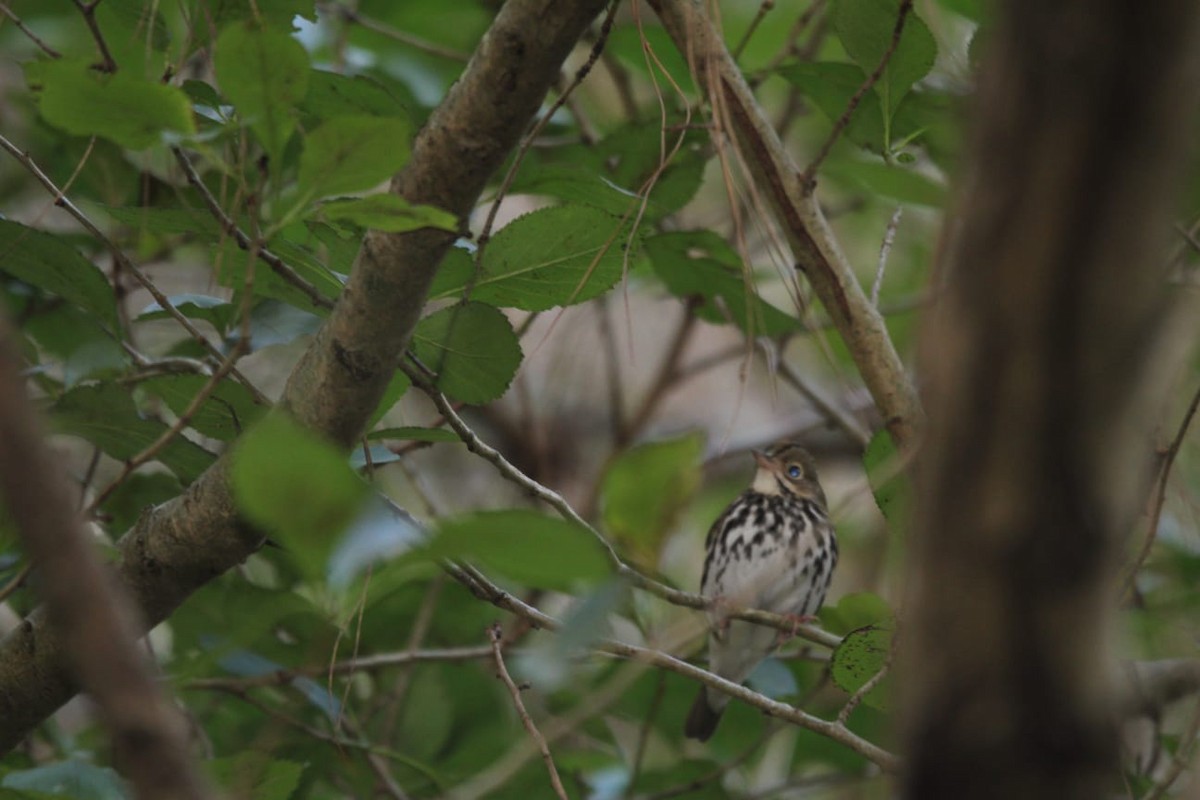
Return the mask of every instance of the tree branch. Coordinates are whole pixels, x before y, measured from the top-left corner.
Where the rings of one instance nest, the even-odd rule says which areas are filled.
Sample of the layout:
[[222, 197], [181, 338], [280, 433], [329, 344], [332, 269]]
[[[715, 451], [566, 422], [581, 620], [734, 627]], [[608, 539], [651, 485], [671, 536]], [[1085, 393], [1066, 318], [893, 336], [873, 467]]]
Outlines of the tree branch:
[[[415, 139], [411, 160], [392, 182], [392, 190], [414, 203], [432, 204], [464, 216], [472, 209], [486, 183], [516, 143], [557, 76], [563, 60], [604, 4], [603, 0], [511, 0], [504, 4], [466, 69]], [[298, 421], [347, 449], [355, 444], [391, 378], [422, 309], [434, 272], [455, 237], [451, 233], [425, 230], [402, 234], [368, 233], [343, 294], [289, 377], [280, 405]], [[262, 534], [239, 519], [227, 481], [228, 457], [222, 457], [177, 499], [146, 512], [120, 543], [119, 573], [140, 606], [146, 623], [155, 625], [174, 611], [193, 591], [242, 561], [262, 544]], [[78, 690], [65, 665], [61, 638], [46, 626], [44, 612], [36, 611], [0, 645], [0, 752], [5, 752]]]
[[721, 102], [737, 133], [740, 150], [762, 188], [767, 192], [778, 220], [788, 239], [796, 265], [803, 271], [846, 344], [898, 448], [913, 446], [924, 419], [916, 391], [891, 341], [878, 311], [871, 305], [815, 200], [805, 189], [799, 171], [785, 149], [710, 20], [697, 0], [649, 0], [679, 51], [688, 59], [694, 76], [714, 104]]
[[[128, 595], [116, 584], [96, 552], [90, 536], [83, 527], [61, 466], [42, 440], [41, 425], [25, 393], [20, 352], [6, 318], [0, 317], [0, 490], [24, 546], [43, 579], [38, 583], [55, 636], [61, 639], [70, 668], [99, 706], [101, 719], [111, 735], [116, 763], [132, 783], [139, 798], [208, 798], [205, 783], [188, 756], [185, 726], [178, 712], [163, 694], [144, 653], [139, 650], [140, 627]], [[16, 687], [15, 691], [28, 691], [29, 687]]]

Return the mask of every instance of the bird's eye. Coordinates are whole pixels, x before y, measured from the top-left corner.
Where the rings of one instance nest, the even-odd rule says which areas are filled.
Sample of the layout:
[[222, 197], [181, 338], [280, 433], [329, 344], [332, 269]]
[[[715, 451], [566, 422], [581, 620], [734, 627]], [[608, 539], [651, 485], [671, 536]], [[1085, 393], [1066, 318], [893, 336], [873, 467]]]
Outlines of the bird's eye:
[[801, 469], [798, 465], [794, 465], [789, 466], [787, 470], [787, 474], [790, 478], [795, 479], [799, 479], [803, 473]]

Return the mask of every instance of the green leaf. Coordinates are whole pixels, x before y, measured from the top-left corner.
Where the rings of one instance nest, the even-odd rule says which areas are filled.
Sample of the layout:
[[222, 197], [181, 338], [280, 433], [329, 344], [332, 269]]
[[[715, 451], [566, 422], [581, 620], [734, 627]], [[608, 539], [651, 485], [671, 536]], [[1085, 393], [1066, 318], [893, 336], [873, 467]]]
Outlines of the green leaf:
[[235, 445], [230, 470], [230, 478], [234, 496], [239, 508], [251, 522], [261, 527], [282, 544], [310, 578], [322, 577], [330, 554], [339, 536], [363, 509], [369, 490], [350, 468], [343, 453], [282, 414], [274, 414], [261, 421]]
[[844, 160], [830, 163], [823, 170], [831, 176], [856, 184], [867, 192], [902, 203], [939, 208], [945, 206], [946, 192], [944, 187], [925, 176], [913, 170], [878, 162]]
[[[266, 414], [268, 408], [257, 404], [247, 388], [227, 378], [211, 393], [191, 419], [189, 426], [203, 435], [225, 441], [231, 441], [250, 427]], [[188, 407], [208, 381], [206, 377], [198, 375], [174, 375], [155, 378], [144, 382], [140, 385], [146, 391], [162, 398], [174, 414], [179, 415]]]
[[61, 297], [70, 303], [91, 312], [113, 331], [119, 328], [113, 289], [104, 274], [92, 263], [59, 237], [0, 218], [0, 250], [4, 255], [0, 270], [27, 283]]
[[289, 761], [273, 760], [260, 752], [246, 751], [233, 756], [208, 761], [205, 765], [230, 797], [252, 797], [258, 800], [288, 800], [298, 787], [306, 765]]
[[[188, 319], [208, 321], [221, 335], [227, 331], [238, 310], [235, 305], [223, 299], [206, 295], [182, 294], [167, 297], [168, 303]], [[137, 317], [138, 322], [172, 318], [170, 314], [156, 301], [146, 307]]]
[[[861, 68], [864, 76], [872, 74], [890, 48], [901, 0], [837, 0], [833, 6], [832, 17], [833, 25], [847, 52]], [[874, 89], [878, 94], [886, 117], [890, 119], [905, 93], [932, 69], [937, 53], [936, 41], [923, 21], [913, 9], [908, 15], [898, 44]]]
[[29, 769], [9, 771], [0, 782], [0, 786], [12, 791], [37, 792], [26, 796], [33, 797], [68, 797], [74, 800], [124, 800], [128, 797], [124, 783], [114, 770], [76, 759], [43, 764]]
[[372, 441], [388, 441], [392, 440], [440, 443], [460, 442], [459, 436], [450, 429], [405, 426], [401, 427], [387, 428], [371, 432], [367, 438]]
[[464, 559], [525, 585], [569, 592], [578, 582], [595, 583], [609, 576], [611, 569], [603, 548], [588, 532], [569, 522], [527, 510], [502, 510], [481, 512], [441, 522], [427, 552], [431, 558]]
[[111, 207], [106, 206], [103, 211], [116, 220], [136, 230], [166, 235], [199, 234], [214, 238], [221, 235], [221, 230], [211, 214], [198, 208]]
[[403, 102], [378, 81], [363, 75], [349, 76], [321, 70], [312, 70], [309, 77], [307, 93], [299, 108], [304, 112], [321, 120], [350, 115], [365, 115], [373, 117], [398, 117], [409, 119], [410, 115]]
[[[122, 461], [130, 459], [155, 442], [168, 428], [163, 423], [141, 416], [128, 391], [112, 383], [78, 386], [63, 394], [49, 411], [57, 432], [78, 436], [94, 444], [111, 457]], [[182, 435], [177, 435], [157, 453], [156, 459], [177, 475], [185, 484], [195, 480], [216, 457]]]
[[435, 228], [453, 233], [458, 231], [459, 225], [457, 217], [449, 212], [432, 206], [412, 204], [397, 194], [382, 193], [360, 198], [335, 200], [324, 203], [320, 208], [320, 214], [330, 221], [347, 221], [362, 228], [397, 233], [426, 228]]
[[407, 122], [394, 118], [378, 118], [363, 116], [345, 116], [327, 121], [307, 136], [299, 167], [299, 182], [302, 191], [315, 198], [367, 190], [388, 179], [406, 163], [409, 155], [410, 126]]
[[52, 125], [74, 135], [100, 136], [128, 149], [141, 150], [161, 142], [166, 134], [187, 135], [195, 131], [190, 101], [179, 88], [136, 77], [134, 73], [123, 71], [108, 76], [94, 72], [82, 61], [58, 60], [31, 64], [27, 71], [27, 80], [41, 87], [39, 107], [44, 118]]
[[426, 317], [419, 322], [413, 336], [413, 349], [422, 363], [437, 375], [436, 386], [451, 397], [466, 403], [485, 403], [500, 397], [511, 383], [522, 358], [522, 352], [517, 338], [504, 314], [492, 306], [470, 301], [444, 309]]
[[[832, 654], [830, 666], [831, 675], [836, 685], [849, 694], [856, 692], [877, 674], [885, 666], [892, 643], [893, 629], [890, 624], [866, 626], [850, 632]], [[867, 705], [880, 710], [887, 711], [891, 685], [890, 673], [865, 695], [863, 702]]]
[[401, 396], [405, 394], [411, 385], [410, 379], [402, 372], [397, 370], [391, 379], [380, 401], [366, 426], [368, 430], [374, 427], [395, 405]]
[[901, 459], [893, 441], [885, 429], [873, 435], [863, 456], [863, 461], [876, 503], [887, 522], [892, 534], [902, 534], [907, 528], [909, 514], [913, 507], [914, 492], [908, 476], [903, 470]]
[[691, 499], [701, 482], [700, 460], [704, 450], [704, 440], [701, 434], [690, 434], [679, 438], [638, 445], [619, 456], [604, 475], [601, 486], [603, 517], [606, 530], [628, 549], [632, 549], [640, 562], [646, 564], [656, 564], [659, 547], [683, 508]]
[[[827, 62], [804, 62], [785, 66], [780, 69], [780, 74], [797, 88], [834, 124], [845, 113], [852, 98], [866, 79], [861, 70], [851, 64]], [[862, 97], [844, 133], [853, 143], [876, 152], [884, 152], [884, 123], [882, 107], [877, 93], [869, 92]]]
[[295, 127], [294, 106], [306, 95], [309, 70], [308, 55], [303, 46], [288, 34], [260, 27], [250, 20], [230, 25], [220, 34], [213, 59], [217, 79], [223, 93], [233, 104], [241, 117], [255, 133], [273, 165], [278, 165], [288, 140]]
[[739, 259], [721, 237], [710, 231], [681, 231], [657, 235], [646, 240], [645, 247], [653, 268], [672, 294], [684, 299], [698, 298], [704, 301], [695, 311], [700, 318], [719, 324], [732, 321], [742, 329], [755, 335], [777, 336], [800, 328], [800, 321], [766, 302], [747, 286], [751, 278], [742, 272]]
[[842, 596], [836, 605], [823, 607], [820, 612], [822, 627], [834, 634], [844, 635], [855, 629], [874, 624], [891, 624], [894, 615], [890, 607], [884, 599], [872, 592], [857, 592]]

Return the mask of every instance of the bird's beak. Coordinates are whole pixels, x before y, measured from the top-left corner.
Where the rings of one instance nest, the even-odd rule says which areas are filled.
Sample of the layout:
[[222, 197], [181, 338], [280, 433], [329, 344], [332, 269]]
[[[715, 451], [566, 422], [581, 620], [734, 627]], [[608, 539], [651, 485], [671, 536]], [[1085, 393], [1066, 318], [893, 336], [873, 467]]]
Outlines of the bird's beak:
[[772, 463], [770, 458], [764, 451], [758, 450], [752, 450], [752, 454], [757, 464], [760, 468], [769, 470], [772, 469]]

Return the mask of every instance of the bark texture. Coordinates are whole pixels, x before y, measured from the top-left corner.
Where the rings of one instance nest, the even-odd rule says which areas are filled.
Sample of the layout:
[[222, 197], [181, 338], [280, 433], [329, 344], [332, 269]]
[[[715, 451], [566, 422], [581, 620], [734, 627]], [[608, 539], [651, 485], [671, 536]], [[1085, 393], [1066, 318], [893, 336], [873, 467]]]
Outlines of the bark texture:
[[1143, 4], [1090, 0], [1019, 0], [999, 5], [979, 90], [969, 173], [961, 186], [959, 215], [946, 249], [941, 300], [924, 333], [922, 361], [930, 423], [921, 459], [909, 620], [904, 643], [908, 757], [905, 797], [1094, 798], [1108, 795], [1117, 781], [1116, 696], [1107, 641], [1116, 594], [1115, 547], [1135, 520], [1152, 454], [1150, 400], [1162, 387], [1156, 347], [1166, 317], [1165, 240], [1194, 105], [1197, 5], [1187, 0]]
[[[510, 0], [504, 4], [464, 73], [416, 138], [410, 163], [395, 179], [391, 188], [412, 202], [436, 205], [463, 215], [472, 208], [490, 176], [516, 144], [583, 31], [605, 5], [604, 0]], [[406, 234], [372, 234], [365, 239], [344, 293], [290, 376], [280, 404], [302, 423], [347, 448], [358, 438], [391, 378], [422, 309], [435, 270], [454, 237], [443, 232], [419, 231]], [[140, 607], [144, 621], [152, 626], [165, 619], [195, 590], [247, 558], [261, 545], [261, 535], [238, 520], [227, 479], [227, 459], [222, 458], [175, 500], [149, 511], [121, 541], [120, 577]], [[79, 689], [68, 670], [60, 635], [48, 627], [41, 609], [0, 643], [0, 753], [6, 752]]]

